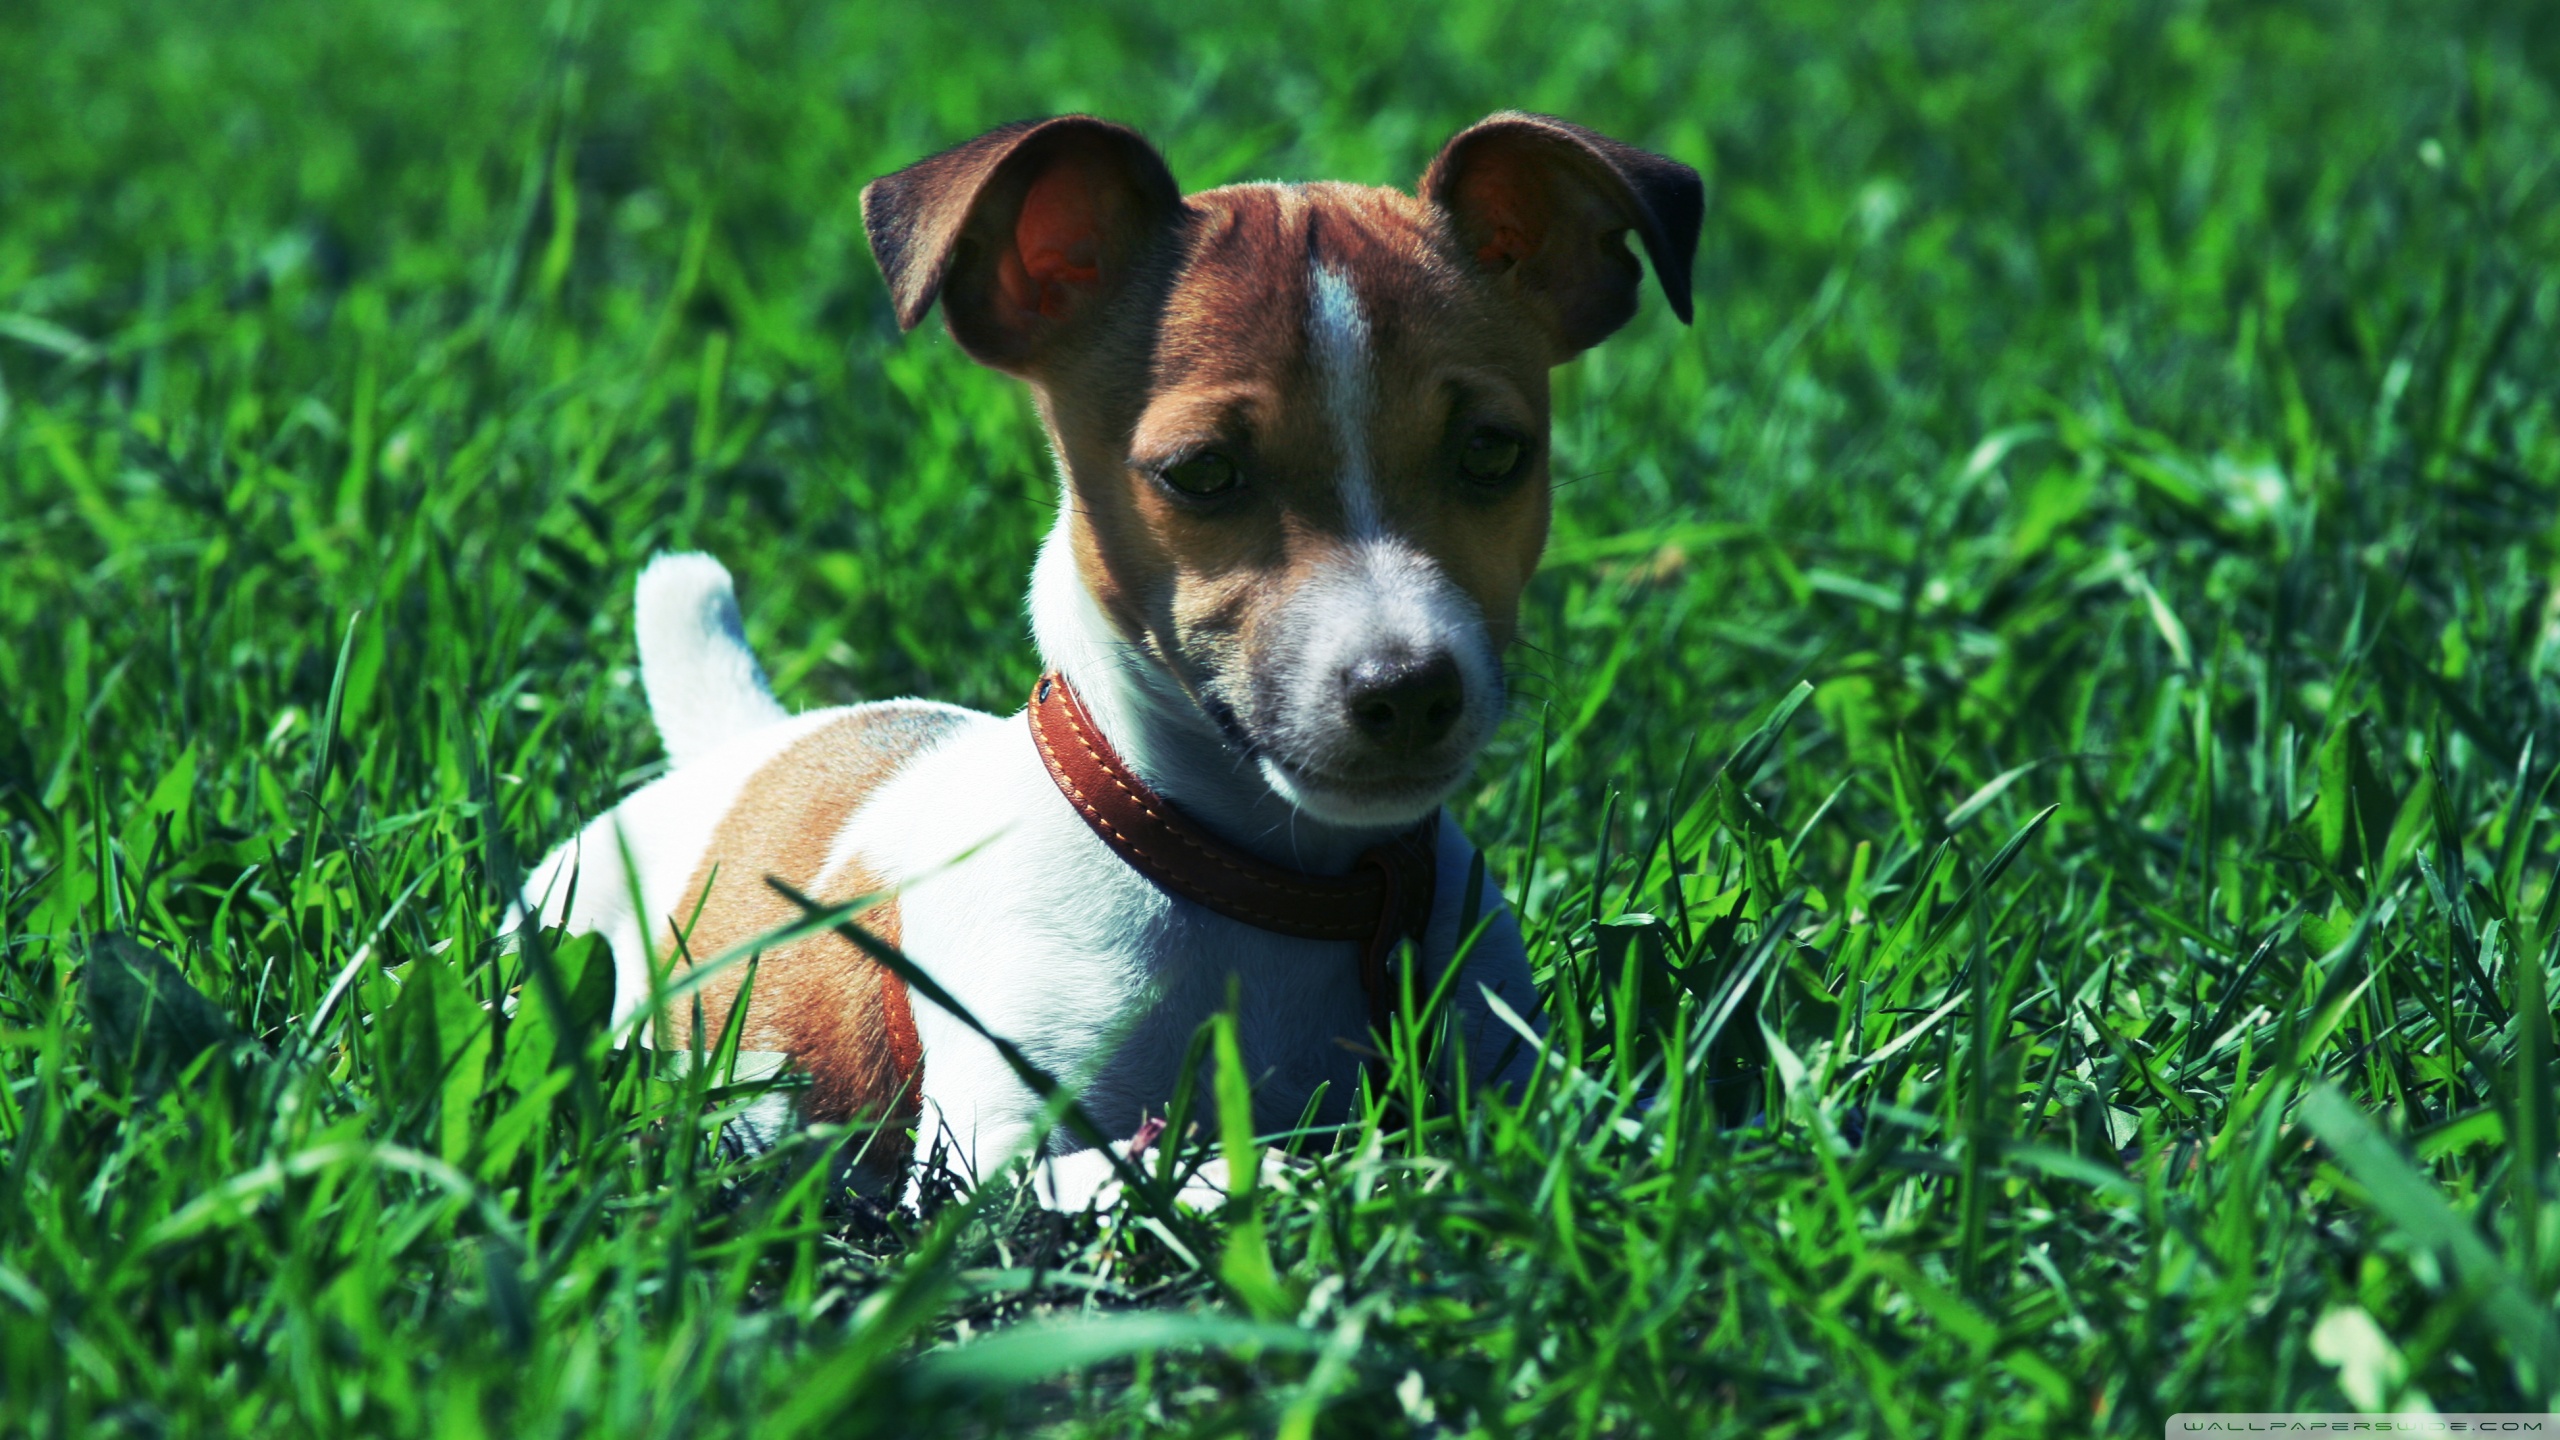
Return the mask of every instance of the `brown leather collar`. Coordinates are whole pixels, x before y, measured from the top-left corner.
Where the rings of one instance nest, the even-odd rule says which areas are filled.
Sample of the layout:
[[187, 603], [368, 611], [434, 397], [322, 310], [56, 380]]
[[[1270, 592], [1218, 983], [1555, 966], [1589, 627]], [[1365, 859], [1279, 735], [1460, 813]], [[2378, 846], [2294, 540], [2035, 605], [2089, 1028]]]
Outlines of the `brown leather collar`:
[[1028, 711], [1031, 732], [1049, 773], [1070, 803], [1123, 860], [1161, 888], [1233, 919], [1295, 938], [1360, 942], [1360, 977], [1372, 1025], [1383, 1038], [1394, 1010], [1388, 967], [1398, 943], [1409, 938], [1419, 947], [1432, 907], [1437, 811], [1413, 829], [1363, 852], [1345, 876], [1314, 876], [1267, 863], [1216, 837], [1148, 787], [1111, 746], [1062, 674], [1051, 672], [1036, 685]]

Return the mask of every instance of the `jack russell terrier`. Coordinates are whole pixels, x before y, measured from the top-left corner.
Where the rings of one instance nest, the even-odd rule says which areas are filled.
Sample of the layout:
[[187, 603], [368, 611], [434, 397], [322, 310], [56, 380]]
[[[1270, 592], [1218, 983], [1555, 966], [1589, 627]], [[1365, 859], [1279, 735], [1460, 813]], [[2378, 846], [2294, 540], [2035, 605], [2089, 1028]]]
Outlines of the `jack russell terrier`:
[[[1443, 809], [1506, 709], [1503, 657], [1550, 522], [1549, 369], [1618, 330], [1638, 306], [1637, 239], [1684, 323], [1704, 190], [1694, 170], [1552, 117], [1502, 112], [1449, 139], [1412, 195], [1347, 183], [1241, 184], [1184, 197], [1159, 154], [1133, 130], [1082, 115], [1010, 125], [871, 183], [860, 197], [867, 232], [902, 329], [940, 302], [952, 337], [972, 358], [1028, 382], [1063, 474], [1062, 503], [1030, 578], [1029, 615], [1047, 673], [1011, 718], [909, 699], [786, 714], [745, 644], [728, 573], [705, 555], [660, 556], [639, 579], [636, 618], [644, 687], [672, 768], [548, 856], [527, 890], [546, 923], [607, 935], [617, 964], [616, 1020], [636, 1016], [678, 972], [803, 918], [769, 876], [830, 905], [878, 895], [859, 921], [1032, 1062], [1070, 1084], [1097, 1125], [1128, 1136], [1171, 1097], [1193, 1032], [1233, 1000], [1260, 1129], [1344, 1118], [1395, 1010], [1393, 959], [1410, 940], [1426, 996], [1464, 945], [1450, 1004], [1472, 1083], [1509, 1084], [1528, 1073], [1528, 1049], [1486, 996], [1536, 1024], [1536, 998], [1515, 921]], [[804, 1071], [800, 1119], [872, 1125], [865, 1170], [893, 1184], [913, 1169], [913, 1135], [944, 1143], [973, 1176], [1031, 1145], [1044, 1105], [997, 1048], [837, 931], [763, 952], [739, 1042]], [[1055, 1133], [1042, 1190], [1053, 1205], [1087, 1204], [1115, 1172], [1114, 1156]], [[706, 1035], [720, 1036], [747, 970], [733, 965], [698, 988]]]

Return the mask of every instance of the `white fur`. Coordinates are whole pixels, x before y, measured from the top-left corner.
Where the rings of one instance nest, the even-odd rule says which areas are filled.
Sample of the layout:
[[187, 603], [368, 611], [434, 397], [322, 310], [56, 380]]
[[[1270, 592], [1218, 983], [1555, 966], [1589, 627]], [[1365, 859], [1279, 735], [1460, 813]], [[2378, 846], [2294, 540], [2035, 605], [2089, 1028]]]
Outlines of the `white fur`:
[[[1500, 718], [1503, 684], [1498, 659], [1474, 601], [1430, 558], [1400, 539], [1384, 536], [1357, 543], [1302, 585], [1284, 613], [1284, 639], [1276, 649], [1291, 687], [1266, 736], [1272, 747], [1256, 761], [1268, 787], [1301, 810], [1345, 824], [1390, 827], [1410, 823], [1436, 806], [1469, 768]], [[1464, 709], [1443, 747], [1451, 769], [1398, 792], [1354, 791], [1323, 784], [1287, 762], [1289, 757], [1324, 753], [1343, 723], [1336, 677], [1366, 655], [1381, 654], [1452, 655], [1463, 679]]]
[[[1073, 810], [1044, 769], [1023, 718], [971, 714], [953, 734], [907, 764], [848, 823], [831, 848], [898, 889], [904, 950], [983, 1023], [1079, 1091], [1083, 1105], [1109, 1133], [1128, 1135], [1165, 1104], [1192, 1033], [1236, 996], [1243, 1052], [1254, 1067], [1256, 1125], [1266, 1132], [1291, 1126], [1321, 1087], [1325, 1119], [1344, 1116], [1363, 1062], [1338, 1039], [1367, 1034], [1354, 944], [1297, 940], [1240, 923], [1165, 893], [1123, 863]], [[839, 711], [782, 718], [751, 659], [703, 664], [735, 630], [726, 574], [705, 557], [684, 557], [695, 621], [692, 635], [673, 628], [643, 657], [678, 656], [688, 678], [738, 693], [665, 692], [691, 716], [771, 717], [694, 753], [551, 854], [527, 891], [548, 921], [607, 934], [617, 956], [617, 1016], [642, 1008], [649, 992], [644, 936], [663, 929], [720, 818], [759, 766]], [[1074, 577], [1063, 517], [1034, 574], [1032, 616], [1044, 656], [1067, 673], [1099, 724], [1142, 776], [1203, 821], [1267, 858], [1333, 872], [1382, 834], [1306, 819], [1225, 754], [1218, 736], [1111, 627]], [[981, 1037], [918, 995], [913, 1011], [924, 1054], [922, 1152], [947, 1136], [964, 1173], [984, 1177], [1030, 1145], [1041, 1105]], [[1530, 1059], [1482, 998], [1488, 989], [1524, 1016], [1537, 1011], [1518, 928], [1490, 882], [1482, 899], [1494, 916], [1453, 993], [1470, 1066], [1482, 1082], [1518, 1082]], [[1444, 815], [1439, 833], [1436, 899], [1423, 950], [1427, 984], [1444, 969], [1457, 943], [1472, 847]], [[1053, 1132], [1040, 1190], [1049, 1203], [1075, 1209], [1103, 1192], [1108, 1161]], [[637, 894], [619, 857], [628, 846]], [[770, 1138], [762, 1119], [747, 1138]]]
[[786, 714], [771, 694], [760, 666], [746, 643], [730, 577], [717, 560], [700, 553], [659, 554], [644, 571], [637, 585], [636, 626], [645, 690], [671, 764], [680, 767], [733, 739], [781, 721]]
[[[1292, 939], [1233, 920], [1164, 893], [1122, 862], [1067, 803], [1045, 771], [1020, 717], [987, 718], [909, 767], [854, 819], [841, 843], [853, 851], [904, 862], [884, 879], [897, 885], [907, 951], [979, 1019], [1052, 1073], [1078, 1086], [1085, 1107], [1109, 1133], [1129, 1134], [1172, 1093], [1189, 1035], [1237, 994], [1242, 1049], [1254, 1065], [1256, 1125], [1270, 1131], [1293, 1125], [1320, 1085], [1328, 1088], [1325, 1118], [1339, 1118], [1358, 1083], [1362, 1060], [1336, 1040], [1367, 1033], [1355, 944]], [[919, 1005], [928, 1117], [979, 1158], [1014, 1153], [1028, 1140], [1039, 1105], [986, 1043], [948, 1016]], [[1471, 848], [1453, 822], [1442, 819], [1434, 913], [1423, 954], [1433, 979], [1455, 946]], [[1470, 959], [1475, 978], [1525, 1015], [1535, 1003], [1516, 927], [1503, 913]], [[1457, 990], [1462, 1035], [1486, 1077], [1510, 1041], [1471, 985]], [[1072, 1148], [1071, 1138], [1053, 1133], [1052, 1147]]]
[[1316, 260], [1310, 260], [1309, 351], [1320, 378], [1325, 410], [1336, 442], [1339, 486], [1350, 536], [1364, 541], [1381, 533], [1382, 517], [1376, 492], [1368, 434], [1376, 403], [1370, 324], [1355, 286], [1347, 273]]

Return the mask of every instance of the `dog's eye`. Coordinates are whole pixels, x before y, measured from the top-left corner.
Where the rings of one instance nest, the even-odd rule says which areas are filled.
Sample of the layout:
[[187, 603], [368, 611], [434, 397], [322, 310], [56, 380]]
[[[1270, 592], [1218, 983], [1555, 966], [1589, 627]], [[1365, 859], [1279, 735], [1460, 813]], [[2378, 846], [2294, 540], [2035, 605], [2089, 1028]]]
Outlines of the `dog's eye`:
[[1204, 497], [1216, 495], [1231, 489], [1238, 481], [1237, 465], [1227, 456], [1217, 451], [1205, 451], [1166, 467], [1160, 472], [1164, 481], [1174, 488], [1187, 494]]
[[1505, 432], [1490, 428], [1479, 428], [1471, 433], [1463, 444], [1460, 459], [1461, 469], [1471, 479], [1481, 483], [1493, 483], [1508, 478], [1518, 465], [1524, 449], [1520, 439]]

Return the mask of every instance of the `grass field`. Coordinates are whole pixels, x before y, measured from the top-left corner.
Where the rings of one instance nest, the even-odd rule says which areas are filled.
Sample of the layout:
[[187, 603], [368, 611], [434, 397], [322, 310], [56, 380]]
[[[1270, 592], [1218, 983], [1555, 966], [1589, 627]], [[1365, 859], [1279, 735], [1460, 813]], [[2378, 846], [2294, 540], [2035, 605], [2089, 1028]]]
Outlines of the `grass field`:
[[[2153, 1435], [2181, 1409], [2524, 1408], [2560, 1401], [2560, 1186], [2550, 956], [2560, 928], [2560, 10], [2545, 4], [1883, 3], [1223, 7], [275, 0], [257, 6], [18, 0], [0, 27], [0, 1433], [304, 1435], [811, 1434]], [[1517, 707], [1458, 810], [1524, 915], [1557, 1046], [1531, 1095], [1303, 1142], [1296, 1180], [1216, 1212], [1047, 1217], [1005, 1184], [897, 1215], [831, 1197], [826, 1133], [744, 1162], [717, 1147], [719, 1116], [755, 1090], [661, 1069], [600, 1033], [591, 947], [503, 954], [499, 911], [522, 865], [659, 763], [631, 666], [629, 582], [657, 547], [721, 554], [788, 704], [916, 692], [1010, 711], [1035, 669], [1018, 596], [1053, 486], [1028, 404], [932, 330], [898, 337], [857, 223], [862, 181], [1006, 118], [1090, 108], [1147, 129], [1188, 187], [1270, 176], [1409, 184], [1447, 132], [1504, 106], [1552, 111], [1698, 165], [1710, 184], [1693, 330], [1660, 306], [1559, 376], [1556, 539], [1527, 603]]]

